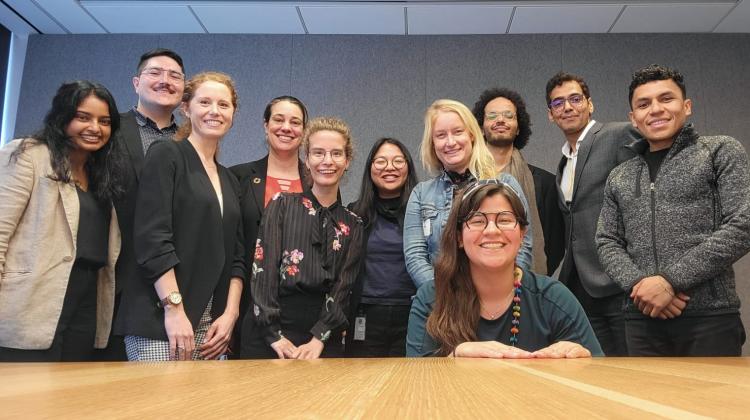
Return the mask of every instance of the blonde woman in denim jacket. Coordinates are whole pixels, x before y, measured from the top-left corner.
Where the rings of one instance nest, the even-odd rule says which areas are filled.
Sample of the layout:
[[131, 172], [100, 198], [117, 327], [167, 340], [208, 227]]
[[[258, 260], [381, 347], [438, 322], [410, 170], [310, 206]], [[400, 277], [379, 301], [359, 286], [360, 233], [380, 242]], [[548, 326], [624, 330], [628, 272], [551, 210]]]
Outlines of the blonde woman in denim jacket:
[[[420, 150], [422, 164], [428, 171], [438, 174], [435, 178], [419, 183], [412, 192], [407, 206], [404, 225], [404, 250], [407, 269], [417, 287], [434, 278], [433, 262], [437, 260], [441, 235], [451, 209], [453, 195], [472, 180], [496, 178], [512, 187], [519, 195], [528, 213], [528, 203], [517, 180], [507, 173], [496, 174], [493, 157], [487, 147], [480, 128], [467, 107], [458, 101], [442, 99], [434, 102], [427, 110], [425, 116], [425, 128]], [[532, 262], [532, 226], [528, 226], [516, 263], [525, 270], [529, 270]]]

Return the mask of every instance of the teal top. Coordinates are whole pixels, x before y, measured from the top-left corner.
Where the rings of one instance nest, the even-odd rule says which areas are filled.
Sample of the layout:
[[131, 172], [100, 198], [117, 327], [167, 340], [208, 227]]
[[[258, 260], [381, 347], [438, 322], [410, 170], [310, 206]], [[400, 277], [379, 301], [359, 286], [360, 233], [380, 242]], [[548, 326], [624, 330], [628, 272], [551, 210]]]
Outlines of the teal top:
[[[578, 343], [589, 350], [593, 356], [605, 356], [582, 307], [568, 288], [558, 281], [549, 277], [535, 274], [524, 269], [521, 290], [521, 313], [517, 347], [529, 351], [539, 350], [559, 341], [569, 341]], [[439, 348], [439, 343], [427, 333], [426, 322], [435, 302], [435, 292], [434, 281], [429, 281], [419, 288], [412, 305], [408, 326], [406, 353], [407, 357], [433, 356]], [[510, 308], [497, 319], [492, 321], [481, 318], [477, 329], [477, 341], [497, 341], [510, 346], [512, 312]]]

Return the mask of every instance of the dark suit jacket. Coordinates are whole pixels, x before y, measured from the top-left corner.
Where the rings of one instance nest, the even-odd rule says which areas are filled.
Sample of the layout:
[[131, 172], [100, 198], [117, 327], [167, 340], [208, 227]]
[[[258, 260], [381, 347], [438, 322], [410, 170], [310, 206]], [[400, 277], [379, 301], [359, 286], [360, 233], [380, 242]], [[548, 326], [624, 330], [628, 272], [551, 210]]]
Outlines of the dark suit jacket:
[[223, 215], [216, 194], [197, 153], [188, 140], [177, 142], [156, 142], [150, 147], [141, 172], [142, 177], [151, 181], [139, 185], [136, 203], [134, 226], [135, 253], [141, 275], [138, 281], [132, 281], [124, 288], [116, 330], [123, 335], [135, 335], [166, 341], [163, 309], [157, 307], [158, 298], [153, 283], [169, 269], [174, 269], [186, 314], [195, 329], [210, 299], [213, 298], [211, 314], [214, 320], [223, 313], [226, 307], [230, 277], [245, 278], [239, 193], [239, 186], [235, 177], [225, 168], [217, 164], [223, 198]]
[[120, 149], [123, 154], [123, 159], [126, 163], [124, 167], [124, 179], [125, 193], [118, 199], [114, 201], [114, 205], [120, 226], [122, 238], [122, 249], [116, 265], [116, 294], [120, 294], [125, 283], [138, 278], [138, 272], [134, 254], [133, 235], [133, 222], [135, 214], [135, 205], [140, 173], [144, 160], [143, 146], [138, 125], [133, 110], [121, 114], [120, 138], [124, 147]]
[[595, 240], [595, 234], [603, 200], [603, 192], [609, 173], [621, 163], [635, 156], [633, 152], [625, 146], [640, 137], [630, 123], [604, 123], [596, 122], [587, 133], [578, 150], [578, 155], [574, 178], [572, 201], [569, 207], [565, 202], [563, 193], [559, 186], [567, 159], [563, 156], [557, 168], [556, 184], [558, 192], [558, 203], [565, 219], [565, 232], [566, 252], [559, 278], [563, 283], [567, 283], [574, 269], [576, 269], [582, 285], [591, 296], [599, 298], [623, 292], [605, 273], [599, 261]]
[[555, 175], [545, 170], [529, 164], [528, 165], [533, 177], [537, 207], [543, 231], [545, 244], [545, 254], [547, 258], [547, 274], [551, 277], [563, 258], [565, 252], [564, 223], [564, 218], [558, 204], [558, 199]]

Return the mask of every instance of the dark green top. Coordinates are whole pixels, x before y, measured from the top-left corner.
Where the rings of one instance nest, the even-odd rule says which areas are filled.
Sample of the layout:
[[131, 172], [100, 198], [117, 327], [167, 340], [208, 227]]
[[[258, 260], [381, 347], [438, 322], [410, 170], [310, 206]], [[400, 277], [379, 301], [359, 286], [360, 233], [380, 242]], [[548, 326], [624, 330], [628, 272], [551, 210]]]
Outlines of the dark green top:
[[[593, 356], [605, 356], [596, 338], [583, 309], [572, 293], [560, 282], [548, 277], [524, 271], [522, 280], [521, 303], [521, 313], [517, 347], [532, 352], [546, 347], [560, 341], [569, 341], [578, 343], [589, 350]], [[434, 281], [429, 281], [420, 287], [413, 302], [409, 319], [406, 350], [407, 357], [433, 356], [440, 345], [426, 332], [426, 322], [435, 301]], [[481, 319], [477, 329], [478, 341], [496, 340], [506, 345], [510, 344], [510, 332], [512, 316], [510, 308], [496, 320], [492, 321]]]

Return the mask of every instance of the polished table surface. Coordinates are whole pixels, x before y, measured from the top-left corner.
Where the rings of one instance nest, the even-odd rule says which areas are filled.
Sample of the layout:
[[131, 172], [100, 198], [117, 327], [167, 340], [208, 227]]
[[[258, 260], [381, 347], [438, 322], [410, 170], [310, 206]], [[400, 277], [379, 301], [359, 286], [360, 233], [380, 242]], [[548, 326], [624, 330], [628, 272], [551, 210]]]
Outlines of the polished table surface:
[[164, 418], [302, 418], [306, 419], [407, 418], [631, 418], [750, 418], [750, 358], [604, 358], [569, 360], [483, 360], [429, 358], [425, 359], [360, 359], [181, 362], [157, 363], [126, 363], [0, 364], [0, 418], [133, 418], [146, 416]]

